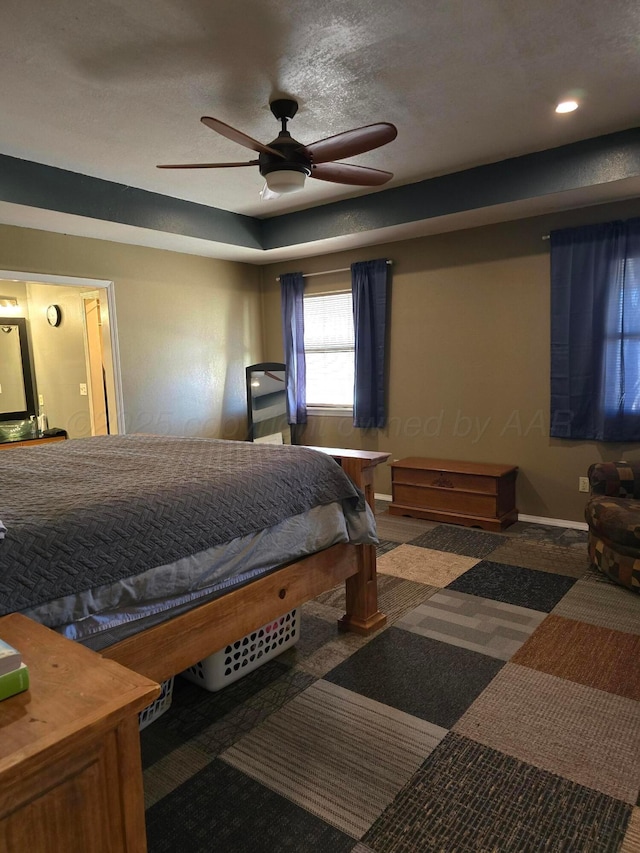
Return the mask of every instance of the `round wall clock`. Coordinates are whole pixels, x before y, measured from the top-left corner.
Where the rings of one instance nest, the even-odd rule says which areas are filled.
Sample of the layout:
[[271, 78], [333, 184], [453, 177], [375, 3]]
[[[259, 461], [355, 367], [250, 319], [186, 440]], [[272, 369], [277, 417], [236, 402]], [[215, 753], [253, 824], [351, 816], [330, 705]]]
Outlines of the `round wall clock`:
[[50, 325], [55, 327], [59, 326], [62, 318], [61, 311], [60, 307], [56, 303], [48, 306], [46, 313], [47, 319]]

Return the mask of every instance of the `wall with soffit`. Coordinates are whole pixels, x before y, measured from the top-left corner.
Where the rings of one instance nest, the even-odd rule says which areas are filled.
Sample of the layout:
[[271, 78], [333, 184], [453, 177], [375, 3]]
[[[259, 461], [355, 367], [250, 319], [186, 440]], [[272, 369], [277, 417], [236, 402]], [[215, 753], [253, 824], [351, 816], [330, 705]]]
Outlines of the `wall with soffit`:
[[[640, 199], [605, 205], [365, 248], [263, 267], [265, 352], [267, 359], [282, 359], [279, 283], [275, 279], [282, 272], [300, 270], [307, 273], [346, 267], [353, 261], [381, 257], [393, 259], [390, 310], [388, 426], [380, 430], [356, 430], [347, 417], [310, 417], [303, 443], [389, 451], [392, 459], [416, 456], [518, 465], [517, 500], [521, 514], [582, 522], [586, 496], [578, 491], [578, 479], [595, 460], [640, 459], [640, 446], [565, 441], [549, 438], [550, 295], [549, 242], [542, 239], [550, 229], [640, 215]], [[349, 286], [349, 273], [308, 279], [309, 290], [334, 290]], [[390, 467], [382, 466], [377, 471], [376, 492], [391, 493]]]
[[245, 438], [246, 432], [245, 365], [262, 360], [261, 299], [258, 267], [249, 265], [111, 242], [0, 225], [0, 268], [26, 272], [36, 282], [39, 274], [101, 279], [115, 282], [115, 296], [126, 431], [210, 437]]

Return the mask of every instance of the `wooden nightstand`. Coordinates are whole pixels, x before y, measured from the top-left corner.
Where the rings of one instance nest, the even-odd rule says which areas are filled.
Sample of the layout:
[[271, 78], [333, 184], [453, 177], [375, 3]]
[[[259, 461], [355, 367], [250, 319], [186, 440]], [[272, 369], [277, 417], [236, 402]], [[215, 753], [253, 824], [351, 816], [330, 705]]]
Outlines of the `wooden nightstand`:
[[14, 614], [0, 618], [0, 637], [21, 651], [30, 673], [30, 690], [0, 702], [0, 850], [8, 853], [142, 853], [147, 849], [137, 713], [153, 701], [160, 691], [159, 685], [20, 615]]

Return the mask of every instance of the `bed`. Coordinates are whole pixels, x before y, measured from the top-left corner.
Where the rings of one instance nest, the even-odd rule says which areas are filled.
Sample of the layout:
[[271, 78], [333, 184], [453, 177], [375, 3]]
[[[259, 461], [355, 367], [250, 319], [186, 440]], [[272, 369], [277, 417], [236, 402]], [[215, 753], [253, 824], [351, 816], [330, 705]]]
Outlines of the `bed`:
[[156, 681], [162, 681], [344, 580], [346, 589], [346, 612], [339, 627], [368, 634], [386, 621], [378, 609], [375, 567], [375, 527], [371, 513], [373, 469], [389, 454], [170, 437], [132, 435], [95, 437], [30, 448], [18, 448], [0, 455], [0, 518], [7, 530], [0, 542], [0, 615], [18, 611]]

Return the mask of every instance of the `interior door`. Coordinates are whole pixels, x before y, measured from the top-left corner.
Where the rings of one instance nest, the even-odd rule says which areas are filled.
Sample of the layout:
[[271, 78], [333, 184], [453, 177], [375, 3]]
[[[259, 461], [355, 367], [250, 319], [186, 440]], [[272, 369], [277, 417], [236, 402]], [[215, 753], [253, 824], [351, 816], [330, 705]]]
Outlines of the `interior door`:
[[109, 416], [106, 389], [106, 380], [102, 344], [100, 301], [97, 297], [84, 297], [84, 306], [87, 340], [87, 349], [88, 375], [90, 382], [90, 404], [92, 427], [92, 435], [104, 435], [109, 434]]

